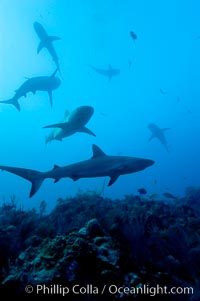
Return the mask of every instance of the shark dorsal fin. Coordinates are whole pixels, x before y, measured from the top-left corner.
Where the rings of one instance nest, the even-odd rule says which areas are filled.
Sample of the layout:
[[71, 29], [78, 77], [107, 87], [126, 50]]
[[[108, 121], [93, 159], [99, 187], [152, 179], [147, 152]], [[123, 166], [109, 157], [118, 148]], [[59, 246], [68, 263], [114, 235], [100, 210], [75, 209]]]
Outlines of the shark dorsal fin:
[[106, 156], [106, 154], [96, 145], [94, 143], [92, 147], [93, 153], [92, 159], [103, 156]]
[[59, 166], [55, 164], [53, 168], [54, 171], [56, 169], [59, 168]]
[[64, 115], [64, 119], [66, 119], [69, 115], [70, 114], [69, 110], [66, 109]]

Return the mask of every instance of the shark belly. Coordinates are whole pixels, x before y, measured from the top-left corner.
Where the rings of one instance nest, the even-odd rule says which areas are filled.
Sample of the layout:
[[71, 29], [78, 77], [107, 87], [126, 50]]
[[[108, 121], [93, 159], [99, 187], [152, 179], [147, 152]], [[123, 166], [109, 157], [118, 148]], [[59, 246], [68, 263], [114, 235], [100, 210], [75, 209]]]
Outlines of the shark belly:
[[101, 160], [97, 158], [98, 159], [92, 159], [73, 164], [63, 167], [58, 167], [46, 173], [47, 178], [54, 178], [56, 181], [61, 178], [68, 177], [74, 180], [74, 181], [79, 179], [82, 178], [88, 178], [99, 177], [108, 176], [112, 175], [113, 172], [111, 167], [105, 159], [108, 159], [106, 158], [103, 160], [106, 162], [102, 162], [102, 157]]

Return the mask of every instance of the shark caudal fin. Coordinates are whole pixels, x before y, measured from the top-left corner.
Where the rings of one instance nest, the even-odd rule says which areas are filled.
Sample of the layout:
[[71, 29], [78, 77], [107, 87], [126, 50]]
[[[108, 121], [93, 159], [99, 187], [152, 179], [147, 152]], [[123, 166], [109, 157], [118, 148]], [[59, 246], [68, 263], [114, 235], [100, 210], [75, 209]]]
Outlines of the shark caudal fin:
[[27, 180], [31, 182], [32, 184], [31, 190], [29, 195], [30, 199], [39, 189], [44, 179], [45, 179], [44, 174], [45, 173], [34, 170], [21, 168], [5, 166], [0, 166], [0, 169], [14, 174]]
[[0, 101], [0, 103], [9, 104], [11, 104], [15, 106], [18, 111], [22, 110], [21, 109], [17, 98], [14, 96], [14, 97], [8, 100]]

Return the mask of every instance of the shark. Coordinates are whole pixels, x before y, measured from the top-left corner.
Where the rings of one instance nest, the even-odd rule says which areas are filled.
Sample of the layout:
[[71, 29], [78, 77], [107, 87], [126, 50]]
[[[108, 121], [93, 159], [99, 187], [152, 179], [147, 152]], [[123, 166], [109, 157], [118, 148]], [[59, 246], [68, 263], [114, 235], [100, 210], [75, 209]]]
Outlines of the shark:
[[91, 158], [87, 160], [82, 161], [61, 167], [57, 165], [54, 165], [53, 169], [45, 172], [30, 169], [0, 165], [0, 169], [11, 173], [30, 181], [32, 185], [29, 196], [31, 198], [39, 189], [44, 180], [48, 178], [54, 179], [54, 183], [56, 183], [62, 178], [70, 178], [74, 181], [83, 178], [89, 178], [104, 177], [109, 176], [110, 178], [108, 186], [110, 186], [122, 175], [129, 174], [141, 171], [147, 168], [155, 163], [153, 160], [149, 159], [135, 157], [123, 156], [114, 156], [106, 155], [97, 145], [93, 144], [92, 147], [93, 154]]
[[38, 53], [44, 48], [46, 48], [51, 56], [58, 70], [60, 71], [59, 60], [53, 44], [54, 41], [62, 39], [60, 37], [54, 36], [49, 36], [42, 25], [38, 22], [34, 22], [33, 26], [40, 40], [40, 42], [37, 49], [37, 53]]
[[109, 63], [108, 68], [109, 69], [105, 69], [97, 68], [91, 65], [89, 65], [93, 70], [99, 74], [104, 75], [102, 76], [108, 77], [108, 80], [111, 81], [112, 77], [115, 76], [119, 75], [120, 73], [120, 69], [116, 69], [112, 68], [112, 67]]
[[153, 138], [157, 138], [165, 148], [168, 153], [169, 151], [169, 150], [165, 136], [164, 132], [167, 130], [171, 129], [169, 128], [162, 128], [162, 129], [157, 126], [156, 124], [152, 123], [151, 122], [148, 126], [149, 130], [151, 131], [151, 135], [149, 139], [150, 142]]
[[70, 113], [66, 110], [64, 117], [64, 120], [60, 123], [45, 126], [42, 128], [54, 128], [54, 129], [46, 138], [46, 144], [51, 141], [53, 140], [57, 140], [62, 141], [63, 138], [68, 137], [78, 132], [86, 133], [93, 136], [97, 136], [94, 133], [85, 126], [88, 122], [92, 116], [94, 112], [94, 108], [90, 106], [82, 106], [78, 107]]
[[[45, 142], [46, 144], [54, 140], [62, 141], [63, 137], [64, 138], [63, 134], [63, 130], [61, 128], [57, 128], [57, 127], [53, 129], [52, 130], [49, 134], [50, 135], [45, 136]], [[67, 122], [69, 114], [69, 112], [67, 109], [64, 114], [64, 118], [59, 122], [65, 123], [63, 122]]]
[[29, 78], [17, 89], [15, 90], [15, 94], [11, 99], [0, 101], [0, 103], [9, 104], [10, 104], [14, 105], [17, 110], [20, 111], [21, 109], [20, 105], [18, 100], [22, 97], [26, 97], [27, 93], [31, 92], [34, 94], [38, 91], [44, 91], [48, 93], [51, 107], [52, 107], [53, 102], [52, 97], [52, 91], [56, 89], [60, 86], [61, 82], [61, 80], [57, 77], [56, 76], [58, 69], [57, 69], [49, 76], [40, 76]]

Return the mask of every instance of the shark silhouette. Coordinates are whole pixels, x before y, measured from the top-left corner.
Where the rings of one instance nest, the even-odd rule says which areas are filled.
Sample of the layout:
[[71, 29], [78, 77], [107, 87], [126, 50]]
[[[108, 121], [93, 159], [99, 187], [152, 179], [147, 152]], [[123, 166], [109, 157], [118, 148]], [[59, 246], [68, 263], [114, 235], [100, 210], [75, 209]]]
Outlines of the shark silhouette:
[[31, 92], [34, 94], [38, 91], [45, 91], [48, 93], [51, 107], [52, 107], [52, 91], [56, 89], [60, 86], [61, 82], [59, 78], [55, 76], [57, 72], [57, 68], [53, 73], [52, 75], [48, 76], [42, 76], [34, 77], [27, 79], [16, 91], [15, 89], [15, 94], [12, 98], [8, 100], [0, 101], [0, 103], [9, 104], [13, 104], [19, 112], [21, 109], [20, 105], [18, 101], [22, 96], [26, 97], [27, 93]]
[[62, 178], [69, 177], [75, 181], [81, 178], [90, 178], [110, 176], [110, 180], [107, 186], [110, 186], [117, 180], [120, 175], [123, 175], [141, 171], [150, 166], [154, 164], [154, 161], [148, 159], [132, 157], [124, 156], [109, 156], [104, 153], [99, 147], [93, 144], [93, 155], [91, 159], [61, 167], [54, 165], [54, 169], [44, 172], [36, 171], [36, 170], [14, 167], [5, 166], [1, 165], [0, 169], [17, 175], [31, 182], [32, 184], [31, 190], [29, 196], [30, 198], [37, 192], [45, 178], [50, 178], [54, 179], [54, 183], [58, 182]]
[[89, 65], [93, 70], [99, 74], [104, 75], [102, 76], [108, 77], [109, 82], [111, 80], [113, 76], [116, 76], [120, 74], [120, 69], [116, 69], [112, 68], [112, 67], [109, 63], [108, 68], [109, 69], [105, 69], [97, 68], [91, 65]]
[[45, 126], [42, 128], [55, 128], [46, 138], [46, 143], [47, 143], [53, 140], [57, 140], [62, 141], [63, 138], [70, 136], [78, 132], [81, 132], [96, 136], [93, 132], [86, 127], [85, 126], [92, 116], [94, 112], [94, 111], [93, 107], [89, 106], [81, 106], [73, 110], [70, 114], [67, 110], [65, 113], [64, 119], [65, 120], [60, 123]]
[[167, 130], [171, 129], [169, 128], [162, 128], [164, 129], [159, 128], [156, 124], [152, 123], [151, 122], [148, 126], [148, 127], [150, 130], [152, 134], [151, 135], [149, 139], [150, 142], [153, 138], [157, 138], [165, 148], [167, 151], [168, 153], [169, 151], [169, 150], [166, 140], [164, 132]]
[[40, 40], [40, 41], [39, 45], [37, 49], [37, 53], [39, 53], [40, 52], [42, 48], [46, 48], [51, 56], [56, 65], [57, 68], [60, 72], [59, 60], [53, 44], [53, 41], [58, 40], [60, 40], [60, 38], [56, 36], [49, 36], [42, 25], [38, 22], [34, 22], [33, 26]]

